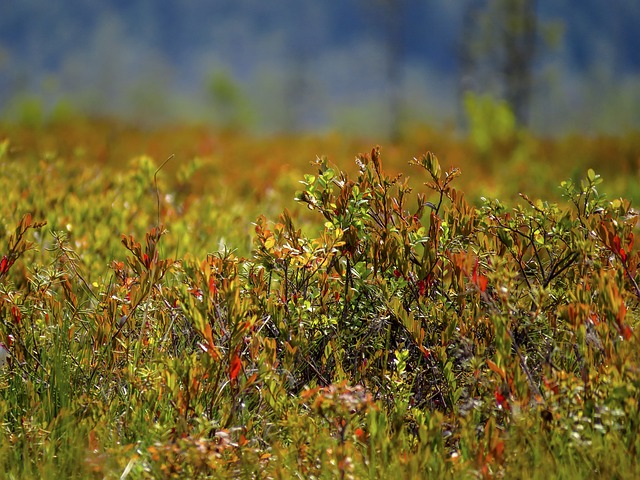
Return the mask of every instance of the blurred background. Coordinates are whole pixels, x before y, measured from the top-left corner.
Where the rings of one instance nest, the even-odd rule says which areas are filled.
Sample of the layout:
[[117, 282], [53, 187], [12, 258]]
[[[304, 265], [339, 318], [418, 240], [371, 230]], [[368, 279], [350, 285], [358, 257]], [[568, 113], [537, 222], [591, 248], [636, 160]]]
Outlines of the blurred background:
[[3, 0], [0, 22], [0, 117], [4, 120], [33, 123], [79, 115], [115, 116], [144, 126], [189, 121], [260, 133], [315, 131], [334, 131], [399, 136], [404, 125], [415, 123], [464, 130], [471, 118], [508, 108], [513, 121], [543, 135], [574, 133], [621, 133], [640, 128], [640, 0], [356, 0], [101, 0]]

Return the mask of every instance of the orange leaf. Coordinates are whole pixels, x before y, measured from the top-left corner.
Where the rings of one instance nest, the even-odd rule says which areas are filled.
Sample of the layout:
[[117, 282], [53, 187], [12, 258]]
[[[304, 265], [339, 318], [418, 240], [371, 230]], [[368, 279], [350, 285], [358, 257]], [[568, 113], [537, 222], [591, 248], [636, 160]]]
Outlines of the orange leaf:
[[491, 360], [487, 359], [486, 361], [487, 365], [490, 369], [491, 370], [500, 375], [500, 376], [503, 380], [506, 379], [506, 374], [504, 370]]
[[89, 450], [95, 453], [97, 453], [98, 452], [100, 448], [100, 444], [96, 433], [94, 429], [89, 432], [88, 438], [89, 444]]
[[505, 447], [504, 441], [500, 441], [493, 447], [493, 451], [495, 454], [496, 458], [498, 461], [502, 461], [504, 455], [504, 451]]
[[488, 281], [487, 277], [483, 275], [480, 275], [478, 279], [478, 285], [482, 293], [486, 291], [486, 289]]
[[625, 303], [621, 303], [617, 315], [617, 320], [620, 325], [622, 325], [624, 320], [626, 316], [627, 310]]
[[213, 333], [210, 325], [207, 323], [204, 328], [202, 332], [203, 336], [206, 341], [206, 344], [199, 344], [201, 348], [211, 356], [213, 360], [219, 360], [220, 358], [217, 348], [213, 339]]
[[622, 336], [625, 340], [629, 340], [632, 336], [633, 334], [631, 329], [628, 325], [624, 324], [623, 323], [620, 327], [621, 334]]

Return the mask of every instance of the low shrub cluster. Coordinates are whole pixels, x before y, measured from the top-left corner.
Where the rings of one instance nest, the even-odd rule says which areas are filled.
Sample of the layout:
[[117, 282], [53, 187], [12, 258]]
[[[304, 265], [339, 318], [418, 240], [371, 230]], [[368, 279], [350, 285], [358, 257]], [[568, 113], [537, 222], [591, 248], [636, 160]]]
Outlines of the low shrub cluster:
[[[638, 215], [624, 199], [608, 200], [600, 191], [601, 178], [591, 169], [581, 182], [563, 181], [563, 205], [522, 197], [522, 204], [513, 208], [491, 198], [472, 206], [455, 186], [460, 170], [443, 170], [432, 152], [410, 162], [425, 183], [413, 188], [404, 176], [386, 174], [379, 148], [357, 156], [355, 174], [347, 174], [324, 159], [316, 160], [314, 173], [304, 175], [296, 200], [311, 211], [300, 221], [286, 209], [274, 220], [258, 215], [249, 232], [239, 220], [246, 213], [209, 196], [194, 196], [162, 183], [162, 170], [149, 157], [138, 157], [120, 177], [44, 160], [37, 169], [24, 168], [6, 140], [0, 149], [4, 204], [1, 209], [4, 243], [0, 265], [0, 336], [10, 357], [0, 376], [0, 465], [9, 477], [130, 478], [406, 478], [466, 475], [472, 478], [561, 476], [635, 478], [638, 471], [640, 370], [638, 336], [638, 252], [634, 244]], [[195, 164], [182, 167], [179, 181], [186, 186], [198, 168]]]

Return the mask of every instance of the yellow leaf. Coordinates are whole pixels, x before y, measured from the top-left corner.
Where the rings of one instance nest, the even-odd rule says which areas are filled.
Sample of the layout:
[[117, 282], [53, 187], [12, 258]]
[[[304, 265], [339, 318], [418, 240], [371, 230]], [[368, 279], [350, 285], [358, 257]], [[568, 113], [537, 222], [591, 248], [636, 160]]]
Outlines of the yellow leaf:
[[264, 245], [266, 249], [272, 249], [275, 244], [275, 238], [272, 236], [271, 236], [265, 240]]

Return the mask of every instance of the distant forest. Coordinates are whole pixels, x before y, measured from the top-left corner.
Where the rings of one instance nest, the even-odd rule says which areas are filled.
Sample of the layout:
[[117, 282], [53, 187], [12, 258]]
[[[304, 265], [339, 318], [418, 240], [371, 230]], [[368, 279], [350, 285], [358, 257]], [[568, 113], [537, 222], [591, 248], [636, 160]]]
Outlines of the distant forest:
[[640, 126], [640, 76], [640, 2], [633, 0], [606, 2], [595, 0], [324, 0], [320, 2], [293, 0], [193, 0], [87, 1], [11, 0], [4, 2], [0, 19], [0, 116], [17, 119], [35, 113], [64, 115], [70, 112], [117, 115], [143, 122], [193, 119], [264, 131], [333, 128], [390, 132], [401, 122], [455, 123], [464, 116], [462, 98], [466, 91], [490, 95], [511, 105], [519, 121], [544, 133], [569, 130], [617, 131]]

